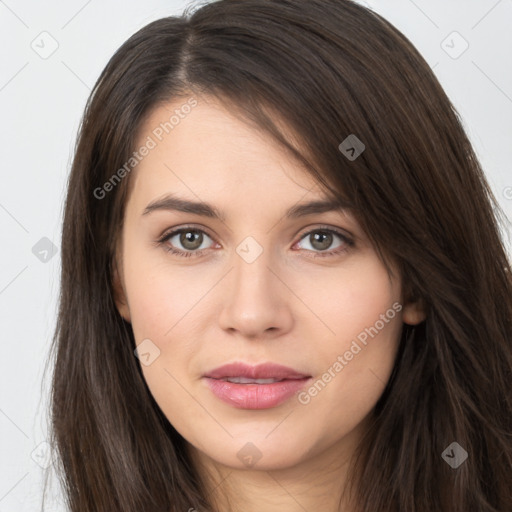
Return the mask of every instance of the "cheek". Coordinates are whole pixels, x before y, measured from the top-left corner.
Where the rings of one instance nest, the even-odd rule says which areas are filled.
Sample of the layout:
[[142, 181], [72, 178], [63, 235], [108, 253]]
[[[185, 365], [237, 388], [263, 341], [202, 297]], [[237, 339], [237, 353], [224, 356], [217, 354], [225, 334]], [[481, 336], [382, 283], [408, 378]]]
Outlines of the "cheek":
[[315, 315], [303, 316], [311, 327], [314, 321], [318, 333], [317, 337], [323, 341], [314, 347], [321, 360], [325, 363], [325, 358], [349, 350], [352, 340], [359, 338], [364, 343], [365, 337], [370, 339], [368, 328], [374, 335], [377, 328], [382, 343], [379, 345], [384, 352], [384, 344], [388, 348], [398, 336], [401, 324], [400, 288], [395, 282], [391, 281], [386, 270], [378, 258], [373, 254], [360, 259], [350, 268], [340, 268], [339, 272], [321, 273], [307, 280], [302, 280], [302, 286], [298, 294], [308, 299], [304, 301]]
[[320, 316], [329, 329], [325, 329], [310, 358], [319, 370], [311, 387], [305, 390], [300, 402], [310, 408], [311, 417], [323, 418], [326, 424], [344, 426], [348, 429], [367, 415], [381, 396], [393, 368], [400, 337], [402, 319], [399, 287], [391, 280], [377, 257], [361, 261], [361, 266], [334, 279], [330, 278], [316, 283], [317, 287], [321, 286], [324, 294], [316, 293], [309, 296], [316, 300], [311, 309], [321, 312]]
[[161, 258], [148, 258], [147, 254], [134, 252], [125, 262], [125, 283], [129, 304], [132, 326], [136, 341], [146, 338], [154, 339], [157, 344], [163, 345], [165, 339], [173, 335], [173, 331], [179, 330], [181, 323], [190, 321], [189, 315], [192, 311], [197, 315], [197, 307], [212, 285], [212, 276], [206, 271], [188, 269], [166, 265]]
[[160, 257], [152, 257], [145, 252], [134, 247], [124, 261], [125, 274], [124, 279], [129, 304], [132, 328], [136, 344], [148, 349], [152, 362], [147, 365], [141, 363], [141, 368], [145, 379], [152, 393], [163, 410], [190, 409], [193, 405], [181, 386], [190, 378], [188, 374], [190, 363], [199, 352], [198, 341], [204, 338], [200, 321], [207, 313], [204, 299], [219, 277], [211, 276], [211, 269], [186, 268], [168, 264]]
[[[200, 314], [201, 298], [208, 290], [208, 279], [199, 279], [181, 269], [174, 269], [160, 261], [153, 262], [147, 255], [134, 250], [125, 261], [125, 284], [130, 308], [131, 322], [136, 344], [146, 347], [151, 359], [149, 364], [144, 364], [141, 356], [141, 369], [145, 380], [151, 393], [161, 409], [174, 425], [185, 428], [190, 421], [195, 421], [197, 412], [196, 404], [189, 394], [184, 391], [187, 386], [187, 370], [197, 348], [191, 340], [189, 329], [192, 316]], [[188, 411], [183, 426], [181, 422], [182, 411]]]

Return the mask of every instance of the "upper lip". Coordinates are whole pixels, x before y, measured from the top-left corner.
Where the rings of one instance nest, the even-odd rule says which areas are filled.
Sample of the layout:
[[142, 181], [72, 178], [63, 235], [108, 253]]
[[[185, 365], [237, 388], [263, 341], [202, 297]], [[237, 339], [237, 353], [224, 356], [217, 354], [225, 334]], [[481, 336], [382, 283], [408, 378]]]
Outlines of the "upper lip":
[[215, 379], [219, 379], [237, 377], [243, 377], [255, 379], [275, 379], [279, 380], [288, 379], [302, 379], [310, 376], [285, 366], [273, 363], [263, 363], [255, 366], [240, 362], [235, 362], [215, 368], [202, 376]]

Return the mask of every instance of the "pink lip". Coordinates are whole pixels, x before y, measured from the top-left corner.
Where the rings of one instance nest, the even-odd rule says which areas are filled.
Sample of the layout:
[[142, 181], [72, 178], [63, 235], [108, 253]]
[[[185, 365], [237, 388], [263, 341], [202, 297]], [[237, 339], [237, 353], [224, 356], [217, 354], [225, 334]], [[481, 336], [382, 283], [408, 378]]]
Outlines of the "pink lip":
[[299, 372], [291, 368], [277, 364], [271, 363], [265, 363], [253, 366], [240, 362], [235, 362], [217, 368], [203, 375], [203, 377], [209, 377], [215, 379], [220, 379], [228, 377], [243, 377], [257, 379], [266, 379], [270, 378], [281, 379], [302, 379], [309, 376]]
[[[252, 366], [242, 363], [232, 363], [218, 368], [208, 373], [203, 376], [210, 390], [221, 400], [237, 408], [248, 409], [265, 409], [275, 407], [284, 402], [305, 386], [311, 377], [287, 367], [280, 365], [269, 363]], [[243, 377], [255, 379], [280, 379], [280, 382], [265, 384], [248, 384], [232, 383], [222, 380], [228, 377]]]

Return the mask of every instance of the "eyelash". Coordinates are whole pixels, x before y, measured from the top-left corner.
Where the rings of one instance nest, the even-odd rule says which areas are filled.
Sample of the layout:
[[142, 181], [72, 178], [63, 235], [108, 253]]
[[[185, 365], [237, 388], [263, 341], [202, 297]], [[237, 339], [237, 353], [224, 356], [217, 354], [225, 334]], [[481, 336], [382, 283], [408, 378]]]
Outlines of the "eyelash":
[[[201, 229], [191, 226], [186, 226], [165, 234], [157, 240], [157, 244], [164, 246], [164, 250], [180, 257], [200, 257], [207, 249], [192, 251], [186, 251], [178, 250], [165, 243], [174, 236], [186, 232], [191, 232], [202, 233], [213, 239], [208, 233]], [[356, 245], [354, 241], [339, 231], [332, 228], [323, 227], [319, 227], [302, 234], [299, 241], [316, 232], [329, 233], [337, 236], [349, 247], [327, 251], [313, 251], [306, 249], [305, 250], [313, 253], [313, 259], [318, 257], [322, 258], [341, 254], [347, 252]]]

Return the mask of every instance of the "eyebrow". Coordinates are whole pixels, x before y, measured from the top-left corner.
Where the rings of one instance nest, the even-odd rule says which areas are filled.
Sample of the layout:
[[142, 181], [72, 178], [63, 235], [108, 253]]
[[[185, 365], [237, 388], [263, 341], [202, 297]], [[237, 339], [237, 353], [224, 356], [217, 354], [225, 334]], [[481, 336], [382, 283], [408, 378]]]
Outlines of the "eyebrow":
[[[169, 194], [148, 204], [141, 215], [147, 215], [155, 211], [163, 210], [166, 211], [176, 211], [193, 214], [210, 218], [217, 219], [223, 222], [225, 221], [225, 215], [211, 204], [204, 202], [188, 200]], [[311, 202], [294, 205], [286, 211], [285, 217], [291, 219], [303, 217], [308, 215], [325, 213], [332, 211], [342, 211], [350, 209], [351, 205], [340, 200], [317, 200]]]

